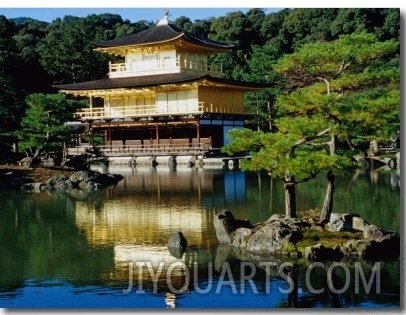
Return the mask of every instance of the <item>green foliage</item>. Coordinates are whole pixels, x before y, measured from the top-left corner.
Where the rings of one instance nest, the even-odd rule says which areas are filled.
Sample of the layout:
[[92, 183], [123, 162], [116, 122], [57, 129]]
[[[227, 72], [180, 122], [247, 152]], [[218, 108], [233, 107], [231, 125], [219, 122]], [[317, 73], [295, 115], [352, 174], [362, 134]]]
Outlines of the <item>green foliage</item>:
[[262, 42], [259, 36], [260, 27], [265, 15], [263, 11], [259, 9], [253, 9], [245, 14], [240, 11], [228, 13], [226, 16], [213, 19], [210, 29], [209, 39], [231, 43], [235, 45], [236, 49], [229, 53], [216, 56], [211, 59], [218, 64], [222, 64], [226, 77], [241, 80], [244, 74], [249, 71], [247, 60], [251, 52], [251, 46]]
[[297, 52], [284, 56], [276, 62], [274, 69], [289, 81], [287, 92], [278, 94], [276, 98], [276, 105], [284, 115], [275, 120], [276, 132], [266, 133], [261, 131], [233, 130], [228, 134], [232, 141], [223, 151], [229, 154], [249, 151], [251, 158], [242, 162], [242, 168], [248, 170], [266, 170], [274, 176], [284, 179], [293, 177], [296, 183], [310, 180], [321, 171], [327, 171], [336, 174], [344, 171], [353, 164], [351, 158], [353, 146], [348, 147], [352, 139], [363, 138], [384, 138], [399, 127], [400, 119], [400, 68], [394, 57], [399, 53], [399, 43], [395, 40], [380, 42], [374, 34], [361, 33], [342, 36], [334, 42], [321, 42], [304, 44]]
[[315, 41], [331, 39], [330, 31], [329, 27], [331, 22], [337, 14], [338, 9], [314, 9], [304, 8], [291, 11], [289, 14], [284, 20], [281, 26], [280, 32], [288, 43], [287, 52], [291, 52], [297, 50], [302, 44]]
[[127, 21], [125, 23], [119, 15], [109, 14], [93, 15], [84, 18], [80, 18], [71, 16], [66, 16], [62, 19], [56, 19], [48, 28], [45, 36], [38, 46], [40, 58], [40, 63], [47, 73], [54, 77], [54, 81], [61, 83], [68, 83], [87, 80], [104, 77], [108, 71], [107, 66], [111, 56], [95, 52], [93, 43], [108, 40], [138, 32], [147, 28], [147, 24], [141, 23], [132, 25]]
[[376, 36], [372, 34], [360, 33], [361, 34], [343, 35], [337, 40], [332, 42], [319, 42], [306, 44], [302, 46], [298, 52], [282, 57], [274, 66], [274, 70], [286, 76], [291, 83], [292, 88], [307, 86], [323, 80], [331, 81], [335, 79], [344, 71], [351, 73], [357, 73], [363, 71], [370, 63], [370, 59], [376, 59], [395, 54], [399, 52], [399, 43], [394, 39], [383, 42], [379, 42]]
[[[291, 83], [290, 87], [295, 90], [288, 94], [282, 94], [278, 96], [277, 105], [291, 118], [302, 114], [312, 120], [319, 130], [334, 126], [334, 133], [342, 139], [356, 139], [361, 137], [367, 140], [386, 140], [399, 129], [400, 119], [400, 69], [397, 56], [399, 52], [399, 43], [395, 40], [380, 42], [376, 36], [372, 34], [362, 33], [342, 36], [333, 43], [323, 42], [303, 45], [301, 49], [290, 55], [286, 55], [275, 64], [275, 70], [286, 76]], [[282, 131], [290, 127], [290, 132], [294, 131], [288, 120], [281, 119], [279, 127]]]
[[331, 32], [333, 36], [338, 36], [342, 34], [348, 34], [362, 32], [366, 30], [374, 33], [382, 40], [393, 38], [399, 39], [400, 33], [400, 9], [377, 9], [355, 8], [348, 8], [346, 9], [340, 9], [336, 17], [331, 25]]
[[19, 61], [18, 54], [18, 49], [16, 44], [12, 37], [15, 30], [14, 24], [9, 21], [4, 17], [0, 15], [0, 87], [1, 85], [0, 94], [0, 113], [2, 118], [2, 122], [0, 128], [0, 136], [8, 135], [16, 129], [18, 123], [17, 120], [21, 113], [21, 100], [16, 85], [16, 81], [13, 75], [16, 67]]
[[[261, 131], [254, 131], [247, 129], [231, 130], [227, 136], [232, 140], [230, 144], [223, 148], [224, 153], [232, 154], [250, 151], [250, 159], [246, 159], [241, 162], [241, 169], [254, 171], [265, 170], [277, 177], [284, 178], [287, 172], [291, 175], [295, 176], [297, 182], [309, 180], [309, 176], [315, 175], [321, 171], [326, 170], [333, 169], [338, 172], [344, 170], [351, 162], [345, 157], [331, 156], [328, 150], [322, 147], [315, 149], [306, 142], [298, 146], [298, 142], [304, 138], [305, 127], [302, 132], [294, 133], [265, 133]], [[310, 139], [316, 136], [312, 130], [305, 134]], [[294, 120], [293, 118], [292, 123], [296, 123], [300, 129], [302, 119]]]
[[324, 246], [329, 248], [333, 248], [338, 245], [342, 244], [352, 239], [362, 239], [362, 233], [360, 232], [352, 233], [354, 232], [332, 232], [325, 230], [320, 231], [311, 229], [303, 229], [303, 238], [295, 244], [298, 251], [304, 254], [305, 252], [305, 248], [307, 247], [316, 245], [320, 243]]
[[[331, 81], [331, 93], [337, 96], [348, 91], [364, 90], [375, 81], [390, 93], [391, 89], [397, 91], [399, 71], [399, 50], [385, 57], [380, 54], [388, 52], [397, 45], [400, 37], [400, 9], [344, 9], [285, 9], [277, 11], [254, 8], [245, 12], [231, 12], [221, 17], [192, 21], [187, 17], [182, 17], [174, 21], [176, 25], [199, 36], [233, 43], [237, 46], [229, 53], [211, 57], [211, 62], [222, 65], [225, 77], [250, 82], [270, 83], [271, 88], [255, 95], [247, 95], [248, 110], [259, 113], [259, 123], [262, 128], [268, 130], [270, 116], [274, 125], [276, 120], [289, 113], [296, 103], [291, 102], [291, 108], [276, 106], [276, 95], [301, 87], [312, 85], [315, 91], [326, 91], [324, 83], [317, 85], [317, 80], [304, 71], [296, 73], [296, 77], [285, 77], [274, 70], [273, 66], [283, 55], [297, 51], [307, 44], [318, 42], [330, 43], [331, 47], [322, 52], [309, 50], [309, 57], [320, 55], [324, 58], [323, 75], [334, 75], [335, 64], [326, 59], [328, 55], [334, 53], [340, 39], [340, 35], [356, 33], [365, 37], [365, 33], [374, 34], [378, 40], [373, 39], [365, 43], [370, 43], [369, 52], [377, 52], [378, 62], [372, 63], [367, 57], [368, 64], [365, 68], [352, 66], [361, 53], [354, 44], [349, 51], [353, 55], [351, 70], [345, 77], [340, 76]], [[115, 62], [122, 61], [112, 56], [93, 51], [93, 43], [125, 36], [144, 30], [154, 24], [150, 21], [138, 21], [134, 23], [123, 19], [118, 15], [109, 13], [97, 15], [93, 14], [83, 18], [68, 16], [48, 23], [27, 18], [7, 20], [4, 16], [0, 16], [0, 83], [2, 87], [0, 94], [0, 112], [3, 118], [0, 134], [7, 135], [8, 139], [19, 126], [25, 110], [24, 100], [27, 95], [35, 93], [53, 93], [51, 85], [84, 81], [106, 77], [108, 60]], [[345, 103], [336, 101], [336, 105], [347, 109], [352, 100]], [[386, 130], [385, 135], [394, 129], [394, 124], [376, 131]], [[369, 125], [370, 118], [364, 117], [364, 124]], [[388, 94], [383, 100], [392, 102]], [[313, 67], [310, 71], [314, 74], [318, 69]], [[326, 72], [330, 66], [332, 73]], [[5, 137], [1, 139], [5, 142], [9, 142]], [[366, 134], [370, 129], [364, 129]]]
[[27, 97], [26, 102], [28, 106], [25, 116], [21, 122], [21, 129], [18, 134], [21, 144], [21, 149], [32, 148], [42, 148], [48, 150], [55, 150], [62, 149], [63, 143], [70, 140], [74, 131], [71, 127], [66, 126], [66, 122], [74, 120], [73, 113], [79, 109], [85, 106], [85, 103], [73, 100], [68, 100], [64, 94], [33, 94]]

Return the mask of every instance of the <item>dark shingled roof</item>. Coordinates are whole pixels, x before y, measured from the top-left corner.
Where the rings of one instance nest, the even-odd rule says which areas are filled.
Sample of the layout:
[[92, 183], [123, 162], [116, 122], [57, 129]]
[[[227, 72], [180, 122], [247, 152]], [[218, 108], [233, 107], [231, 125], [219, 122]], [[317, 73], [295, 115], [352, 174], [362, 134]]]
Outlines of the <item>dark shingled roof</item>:
[[172, 24], [166, 25], [160, 25], [138, 33], [121, 38], [95, 43], [95, 45], [101, 48], [106, 47], [132, 46], [141, 45], [154, 44], [161, 42], [166, 42], [178, 38], [182, 37], [189, 42], [213, 48], [220, 49], [229, 49], [234, 47], [234, 45], [202, 38], [197, 36], [193, 34], [182, 30]]
[[178, 84], [199, 81], [205, 79], [209, 81], [226, 84], [249, 89], [256, 88], [267, 88], [271, 87], [265, 85], [242, 82], [213, 77], [207, 74], [194, 74], [176, 73], [174, 74], [166, 74], [118, 78], [110, 78], [80, 83], [61, 85], [55, 85], [54, 87], [64, 91], [73, 90], [99, 90], [104, 89], [127, 88], [135, 88], [150, 87], [168, 84]]

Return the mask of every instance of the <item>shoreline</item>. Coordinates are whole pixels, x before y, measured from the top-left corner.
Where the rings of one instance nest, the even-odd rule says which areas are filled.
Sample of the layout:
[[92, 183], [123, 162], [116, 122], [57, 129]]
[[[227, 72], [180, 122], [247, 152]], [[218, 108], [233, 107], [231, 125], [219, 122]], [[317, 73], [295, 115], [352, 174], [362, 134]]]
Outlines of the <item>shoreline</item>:
[[12, 180], [17, 180], [21, 182], [21, 184], [31, 183], [38, 182], [44, 182], [56, 175], [62, 175], [69, 176], [76, 172], [76, 171], [72, 169], [68, 169], [60, 167], [45, 167], [41, 166], [37, 167], [27, 168], [23, 166], [13, 165], [0, 165], [0, 183], [6, 184]]

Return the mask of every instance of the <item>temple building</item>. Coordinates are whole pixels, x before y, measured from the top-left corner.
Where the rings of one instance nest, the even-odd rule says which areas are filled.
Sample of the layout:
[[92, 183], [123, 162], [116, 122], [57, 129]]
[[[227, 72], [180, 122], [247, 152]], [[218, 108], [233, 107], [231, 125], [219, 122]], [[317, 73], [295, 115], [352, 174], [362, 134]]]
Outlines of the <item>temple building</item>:
[[209, 64], [208, 55], [226, 52], [233, 49], [233, 45], [202, 38], [184, 31], [169, 23], [166, 12], [156, 26], [147, 30], [125, 37], [97, 43], [95, 50], [124, 58], [121, 63], [110, 63], [108, 77], [100, 80], [56, 86], [62, 93], [88, 98], [90, 105], [75, 114], [85, 128], [90, 140], [86, 143], [79, 141], [76, 147], [70, 149], [70, 154], [81, 153], [84, 147], [93, 145], [94, 135], [100, 135], [103, 140], [103, 149], [111, 155], [132, 156], [147, 154], [203, 154], [220, 148], [228, 142], [227, 133], [231, 128], [243, 128], [249, 115], [244, 112], [244, 93], [260, 90], [263, 86], [230, 80], [222, 78], [222, 65]]

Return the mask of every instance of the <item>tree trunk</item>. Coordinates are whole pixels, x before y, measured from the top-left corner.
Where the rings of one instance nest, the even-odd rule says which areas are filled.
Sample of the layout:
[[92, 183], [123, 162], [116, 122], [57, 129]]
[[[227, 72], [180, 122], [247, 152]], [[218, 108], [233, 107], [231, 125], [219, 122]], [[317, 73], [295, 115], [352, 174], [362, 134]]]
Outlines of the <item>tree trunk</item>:
[[291, 180], [287, 181], [284, 182], [285, 200], [285, 216], [289, 218], [293, 218], [296, 217], [296, 199], [295, 186], [296, 184], [292, 178]]
[[[328, 222], [333, 209], [333, 199], [335, 187], [335, 177], [332, 170], [329, 170], [327, 174], [327, 186], [326, 190], [325, 197], [319, 223], [323, 224]], [[336, 135], [332, 135], [330, 143], [330, 155], [334, 155], [336, 150]]]
[[327, 223], [330, 219], [333, 207], [333, 199], [335, 187], [335, 177], [332, 171], [330, 170], [327, 175], [327, 185], [323, 207], [321, 213], [320, 219], [319, 223], [323, 224]]

